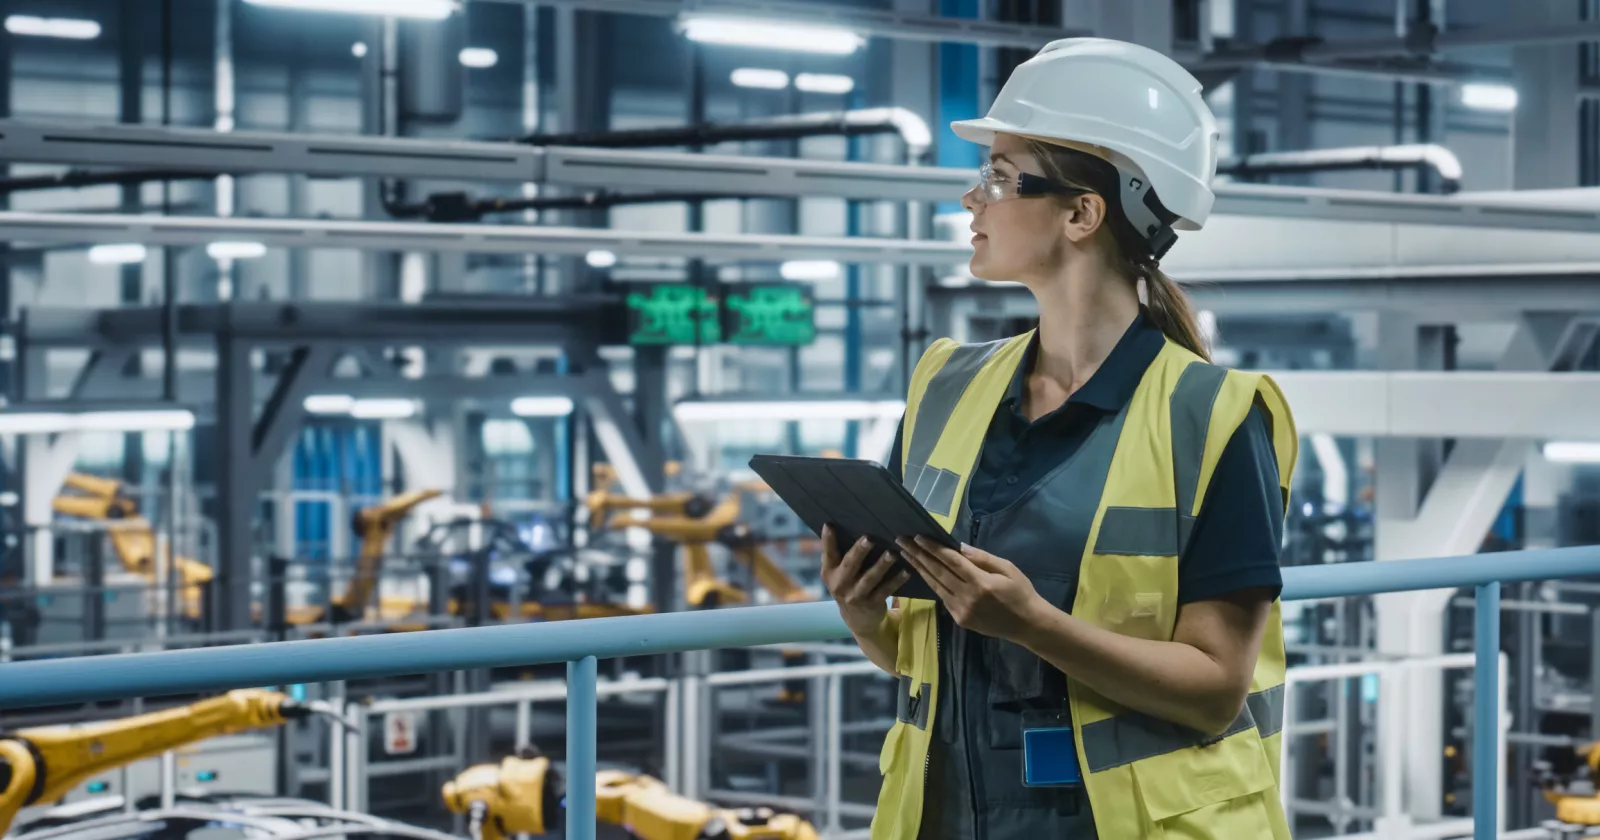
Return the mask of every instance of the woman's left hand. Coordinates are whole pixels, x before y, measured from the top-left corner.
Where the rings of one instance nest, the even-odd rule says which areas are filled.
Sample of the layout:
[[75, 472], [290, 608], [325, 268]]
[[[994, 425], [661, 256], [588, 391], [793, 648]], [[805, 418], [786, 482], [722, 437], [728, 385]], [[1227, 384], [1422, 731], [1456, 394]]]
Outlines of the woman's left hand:
[[902, 554], [942, 600], [956, 623], [966, 629], [991, 637], [1013, 640], [1027, 630], [1043, 601], [1030, 581], [1013, 563], [966, 544], [958, 551], [938, 545], [922, 537], [904, 538], [897, 541]]

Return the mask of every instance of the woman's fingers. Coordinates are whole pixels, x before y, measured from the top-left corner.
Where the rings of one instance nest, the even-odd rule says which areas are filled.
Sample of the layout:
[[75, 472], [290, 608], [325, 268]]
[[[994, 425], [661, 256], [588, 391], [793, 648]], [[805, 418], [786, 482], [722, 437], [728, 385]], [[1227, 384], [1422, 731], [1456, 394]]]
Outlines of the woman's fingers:
[[942, 569], [936, 568], [938, 564], [927, 559], [925, 553], [912, 549], [905, 549], [904, 555], [908, 561], [940, 598], [948, 600], [950, 596], [952, 588]]
[[[883, 602], [901, 587], [909, 580], [910, 574], [909, 570], [902, 569], [883, 581], [871, 592], [870, 600], [874, 602]], [[880, 561], [880, 564], [893, 568], [893, 564], [886, 561]]]
[[851, 590], [855, 596], [869, 595], [875, 590], [894, 566], [891, 558], [886, 554], [880, 556], [872, 565], [860, 574]]

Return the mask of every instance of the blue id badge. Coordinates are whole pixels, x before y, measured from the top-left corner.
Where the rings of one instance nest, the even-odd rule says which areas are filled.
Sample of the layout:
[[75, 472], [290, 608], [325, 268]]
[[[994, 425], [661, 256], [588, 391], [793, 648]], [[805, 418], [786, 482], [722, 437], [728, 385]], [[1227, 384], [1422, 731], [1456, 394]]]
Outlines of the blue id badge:
[[1067, 787], [1080, 785], [1082, 780], [1068, 712], [1064, 710], [1024, 710], [1022, 715], [1023, 785], [1030, 787]]

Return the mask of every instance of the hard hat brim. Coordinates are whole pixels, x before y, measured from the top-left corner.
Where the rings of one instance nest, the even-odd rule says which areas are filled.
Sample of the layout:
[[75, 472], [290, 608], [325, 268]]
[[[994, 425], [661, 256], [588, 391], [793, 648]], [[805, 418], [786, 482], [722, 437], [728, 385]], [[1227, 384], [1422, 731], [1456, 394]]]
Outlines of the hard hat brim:
[[950, 124], [952, 131], [960, 138], [976, 144], [987, 146], [992, 145], [996, 133], [1022, 133], [1020, 129], [1007, 123], [987, 117], [969, 120], [955, 121]]

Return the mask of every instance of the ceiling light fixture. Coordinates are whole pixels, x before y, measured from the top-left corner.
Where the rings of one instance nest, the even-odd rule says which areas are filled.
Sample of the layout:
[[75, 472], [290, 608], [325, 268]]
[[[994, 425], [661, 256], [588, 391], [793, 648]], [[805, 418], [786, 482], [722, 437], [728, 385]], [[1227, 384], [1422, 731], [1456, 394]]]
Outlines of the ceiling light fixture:
[[10, 15], [5, 20], [5, 29], [12, 35], [78, 40], [93, 40], [101, 34], [101, 26], [98, 22], [91, 20], [64, 18], [48, 18], [25, 15]]
[[836, 27], [810, 25], [781, 21], [731, 17], [694, 15], [681, 18], [680, 27], [687, 38], [698, 43], [838, 55], [847, 55], [856, 52], [866, 42], [862, 35], [850, 30]]
[[438, 20], [446, 19], [460, 8], [457, 0], [244, 0], [249, 4], [266, 7], [300, 10], [373, 15]]
[[87, 255], [90, 262], [97, 265], [122, 265], [142, 263], [146, 259], [147, 253], [146, 245], [136, 243], [99, 244], [90, 248]]
[[520, 417], [563, 417], [572, 414], [575, 404], [569, 396], [529, 396], [514, 399], [511, 404], [512, 413]]
[[746, 68], [735, 69], [730, 76], [731, 82], [737, 87], [754, 89], [781, 90], [787, 88], [789, 84], [789, 74], [781, 70], [761, 68]]
[[851, 93], [856, 85], [853, 78], [845, 75], [802, 73], [796, 76], [794, 83], [797, 90], [810, 93], [842, 95]]
[[16, 404], [0, 410], [0, 434], [56, 433], [94, 431], [184, 431], [194, 428], [195, 416], [192, 410], [168, 406], [154, 407], [101, 407], [59, 403]]
[[461, 50], [458, 57], [461, 64], [466, 67], [474, 69], [487, 69], [496, 66], [498, 62], [498, 55], [496, 51], [490, 48], [478, 47], [468, 47]]
[[239, 260], [255, 259], [265, 256], [267, 249], [265, 245], [257, 242], [239, 241], [219, 241], [208, 244], [206, 249], [208, 256], [215, 260], [222, 260], [226, 259]]
[[1542, 450], [1543, 456], [1549, 461], [1557, 463], [1582, 464], [1600, 463], [1600, 442], [1580, 441], [1551, 441], [1544, 444]]
[[1490, 83], [1468, 83], [1461, 85], [1459, 92], [1461, 104], [1465, 107], [1474, 110], [1496, 112], [1509, 112], [1515, 110], [1518, 103], [1518, 91], [1509, 85]]
[[822, 260], [797, 260], [782, 263], [780, 267], [780, 276], [785, 280], [793, 282], [835, 280], [842, 274], [842, 265], [836, 261]]
[[618, 260], [617, 256], [614, 252], [602, 250], [589, 251], [585, 256], [585, 260], [586, 264], [593, 268], [600, 269], [606, 269], [615, 266]]

